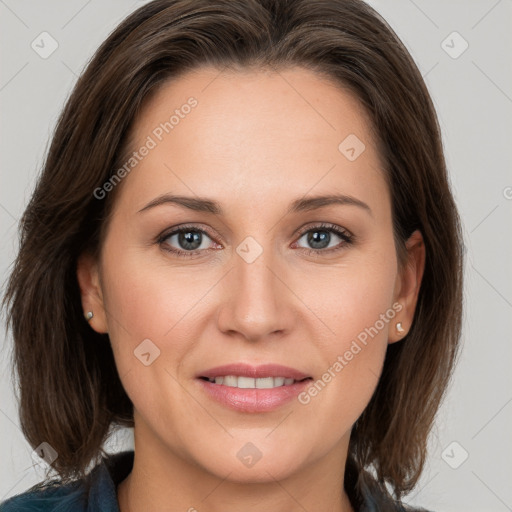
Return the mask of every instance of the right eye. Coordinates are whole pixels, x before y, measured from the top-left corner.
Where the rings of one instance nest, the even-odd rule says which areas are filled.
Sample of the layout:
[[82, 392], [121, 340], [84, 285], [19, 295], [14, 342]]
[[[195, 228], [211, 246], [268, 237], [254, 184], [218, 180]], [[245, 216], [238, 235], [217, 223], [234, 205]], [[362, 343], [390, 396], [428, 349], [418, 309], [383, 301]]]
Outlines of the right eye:
[[[160, 236], [158, 242], [163, 250], [174, 254], [179, 257], [191, 257], [197, 255], [202, 252], [209, 249], [212, 239], [206, 231], [193, 226], [185, 226], [175, 229]], [[207, 239], [210, 239], [209, 244]]]

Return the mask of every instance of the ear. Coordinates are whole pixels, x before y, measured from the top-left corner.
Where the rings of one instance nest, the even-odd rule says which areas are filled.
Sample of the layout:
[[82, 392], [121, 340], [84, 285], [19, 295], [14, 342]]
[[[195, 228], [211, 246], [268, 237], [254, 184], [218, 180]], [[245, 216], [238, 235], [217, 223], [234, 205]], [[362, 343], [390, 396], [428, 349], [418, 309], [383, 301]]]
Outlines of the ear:
[[84, 315], [89, 311], [93, 311], [93, 316], [88, 322], [91, 327], [98, 333], [108, 333], [108, 327], [106, 317], [98, 265], [94, 257], [88, 253], [84, 253], [78, 257], [77, 266], [77, 279], [79, 284]]
[[[401, 340], [406, 336], [410, 329], [413, 320], [421, 283], [423, 275], [425, 263], [425, 247], [422, 235], [420, 231], [416, 229], [406, 242], [407, 258], [406, 262], [400, 270], [396, 280], [395, 287], [394, 302], [399, 303], [402, 307], [394, 318], [392, 326], [389, 333], [389, 343], [393, 343]], [[403, 332], [399, 332], [396, 328], [397, 323], [401, 324]]]

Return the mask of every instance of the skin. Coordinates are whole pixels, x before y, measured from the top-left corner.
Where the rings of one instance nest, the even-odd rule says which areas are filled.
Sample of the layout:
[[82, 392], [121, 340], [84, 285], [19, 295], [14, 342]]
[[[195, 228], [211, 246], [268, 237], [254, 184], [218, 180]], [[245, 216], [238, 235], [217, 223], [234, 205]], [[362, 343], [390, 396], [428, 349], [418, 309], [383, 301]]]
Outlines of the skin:
[[[117, 488], [121, 511], [245, 511], [352, 510], [342, 486], [350, 431], [375, 391], [388, 343], [400, 342], [411, 325], [426, 257], [420, 232], [415, 232], [407, 243], [407, 265], [399, 267], [392, 232], [391, 201], [368, 119], [356, 98], [323, 78], [300, 67], [278, 72], [251, 70], [228, 73], [203, 67], [163, 86], [146, 104], [133, 128], [133, 150], [139, 148], [154, 129], [193, 95], [199, 104], [126, 176], [120, 186], [99, 261], [85, 254], [79, 259], [78, 274], [84, 311], [93, 311], [92, 329], [109, 333], [120, 378], [134, 406], [135, 457], [133, 471]], [[247, 413], [231, 410], [207, 397], [195, 377], [202, 370], [233, 362], [284, 364], [319, 379], [365, 328], [370, 327], [397, 302], [402, 308], [306, 406], [294, 400], [272, 412]], [[174, 236], [159, 244], [158, 234], [184, 223], [207, 230], [197, 256], [182, 259], [164, 249], [188, 250]], [[169, 203], [138, 212], [152, 200], [165, 193], [206, 197], [220, 202], [224, 215], [194, 211]], [[348, 195], [366, 203], [371, 210], [348, 204], [286, 214], [289, 204], [299, 198], [335, 193]], [[314, 234], [325, 221], [353, 234], [353, 244], [347, 244], [334, 233], [316, 255], [306, 251], [315, 248], [304, 233]], [[354, 134], [367, 146], [357, 159], [350, 162], [337, 148], [349, 134]], [[134, 356], [134, 350], [147, 337], [160, 349], [160, 356], [147, 367]], [[235, 251], [248, 235], [255, 239], [263, 251], [250, 265]], [[263, 455], [253, 467], [244, 466], [236, 453], [250, 441]], [[400, 335], [394, 326], [400, 320], [405, 330]]]

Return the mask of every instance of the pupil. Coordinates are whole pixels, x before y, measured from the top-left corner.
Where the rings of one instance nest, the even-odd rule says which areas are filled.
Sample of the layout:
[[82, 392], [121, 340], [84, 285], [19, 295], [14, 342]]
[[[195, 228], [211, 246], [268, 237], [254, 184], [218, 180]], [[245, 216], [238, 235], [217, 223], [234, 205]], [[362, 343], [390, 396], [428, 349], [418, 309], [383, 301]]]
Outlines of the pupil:
[[202, 233], [198, 232], [190, 231], [186, 231], [184, 232], [180, 232], [179, 237], [179, 241], [180, 245], [185, 249], [192, 250], [197, 249], [201, 244], [201, 237]]
[[[328, 247], [330, 238], [330, 233], [326, 231], [315, 231], [309, 233], [308, 237], [308, 241], [315, 249]], [[325, 244], [325, 240], [327, 243]]]

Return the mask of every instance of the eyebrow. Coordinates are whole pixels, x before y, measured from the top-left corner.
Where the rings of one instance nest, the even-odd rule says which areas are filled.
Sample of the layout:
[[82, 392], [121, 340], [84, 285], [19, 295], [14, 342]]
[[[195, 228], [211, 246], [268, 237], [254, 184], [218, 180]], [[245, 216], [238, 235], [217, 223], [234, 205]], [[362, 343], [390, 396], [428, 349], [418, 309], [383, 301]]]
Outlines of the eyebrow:
[[[333, 194], [329, 195], [321, 195], [298, 199], [292, 202], [286, 214], [308, 211], [311, 211], [332, 205], [347, 205], [359, 207], [368, 213], [373, 216], [371, 208], [364, 202], [352, 196], [341, 194]], [[196, 197], [165, 194], [159, 196], [151, 201], [137, 212], [140, 213], [164, 204], [173, 204], [195, 211], [209, 213], [220, 216], [224, 215], [221, 205], [217, 201], [202, 197]]]

